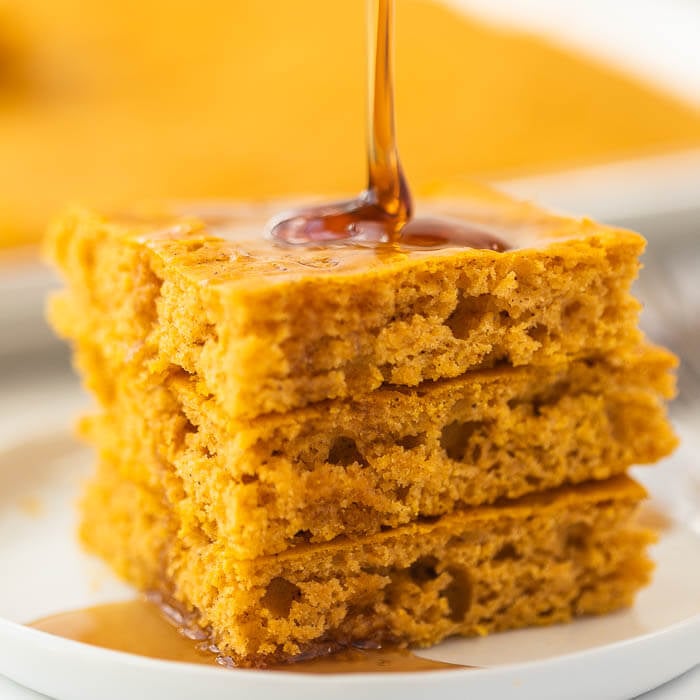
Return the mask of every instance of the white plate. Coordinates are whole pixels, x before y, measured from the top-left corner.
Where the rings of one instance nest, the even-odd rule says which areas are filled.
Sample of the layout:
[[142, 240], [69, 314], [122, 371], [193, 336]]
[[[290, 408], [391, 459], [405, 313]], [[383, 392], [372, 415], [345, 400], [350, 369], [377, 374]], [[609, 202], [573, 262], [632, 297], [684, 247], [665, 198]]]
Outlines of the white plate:
[[[76, 444], [64, 428], [70, 412], [80, 401], [75, 392], [59, 382], [53, 395], [42, 381], [44, 401], [53, 408], [40, 425], [0, 437], [0, 674], [59, 700], [184, 699], [188, 697], [265, 699], [282, 692], [286, 698], [376, 698], [399, 697], [412, 700], [434, 693], [443, 698], [479, 697], [561, 700], [565, 691], [567, 700], [627, 699], [661, 684], [700, 663], [700, 538], [690, 526], [675, 525], [653, 550], [659, 567], [653, 585], [641, 594], [634, 609], [606, 617], [581, 620], [571, 625], [506, 633], [476, 640], [451, 640], [421, 654], [430, 658], [485, 667], [483, 669], [409, 674], [360, 674], [349, 676], [324, 676], [230, 670], [152, 660], [92, 647], [42, 633], [19, 624], [50, 613], [133, 597], [133, 590], [113, 578], [101, 563], [85, 555], [75, 542], [75, 500], [81, 481], [90, 469], [91, 453]], [[698, 515], [697, 504], [688, 485], [678, 478], [683, 461], [696, 457], [694, 452], [681, 452], [675, 463], [667, 464], [659, 484], [675, 484], [673, 489], [658, 488], [661, 505], [689, 519]], [[0, 415], [11, 402], [10, 395], [0, 396]]]

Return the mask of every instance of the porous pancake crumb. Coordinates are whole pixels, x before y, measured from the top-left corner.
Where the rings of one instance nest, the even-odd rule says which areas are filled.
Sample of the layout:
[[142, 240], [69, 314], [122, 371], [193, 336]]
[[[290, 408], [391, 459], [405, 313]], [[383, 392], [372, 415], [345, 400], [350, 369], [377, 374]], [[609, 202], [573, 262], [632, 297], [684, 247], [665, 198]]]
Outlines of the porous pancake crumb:
[[469, 213], [469, 221], [508, 242], [507, 252], [461, 248], [410, 251], [400, 245], [307, 247], [279, 246], [261, 237], [262, 221], [274, 210], [240, 205], [182, 205], [109, 219], [77, 209], [54, 224], [46, 247], [67, 281], [50, 305], [50, 321], [74, 344], [76, 361], [99, 407], [81, 422], [82, 434], [97, 447], [99, 465], [82, 501], [81, 539], [125, 578], [145, 590], [157, 591], [192, 613], [223, 653], [242, 666], [262, 666], [358, 642], [427, 646], [453, 634], [475, 635], [610, 611], [629, 604], [652, 570], [645, 553], [651, 535], [634, 521], [644, 490], [623, 474], [632, 464], [653, 462], [672, 451], [677, 441], [665, 415], [665, 401], [674, 394], [673, 355], [644, 341], [637, 327], [638, 304], [629, 291], [645, 241], [635, 233], [550, 214], [476, 186], [460, 203], [444, 198], [429, 205], [435, 213]]

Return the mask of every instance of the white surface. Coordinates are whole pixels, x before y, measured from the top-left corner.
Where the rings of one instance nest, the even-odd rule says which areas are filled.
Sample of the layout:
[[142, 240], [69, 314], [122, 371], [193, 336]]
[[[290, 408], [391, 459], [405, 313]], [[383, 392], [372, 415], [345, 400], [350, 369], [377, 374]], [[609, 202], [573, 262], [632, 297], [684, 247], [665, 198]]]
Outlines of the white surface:
[[[442, 0], [451, 6], [497, 24], [535, 33], [568, 50], [574, 49], [683, 100], [700, 106], [700, 2], [695, 0], [489, 0]], [[557, 209], [606, 220], [616, 220], [698, 208], [700, 185], [700, 151], [670, 155], [522, 178], [501, 184], [508, 191]]]
[[[696, 700], [700, 695], [700, 666], [679, 677], [657, 689], [638, 697], [639, 700]], [[5, 678], [0, 677], [0, 700], [46, 700], [47, 696], [40, 694], [18, 685]], [[524, 696], [519, 700], [529, 700]], [[497, 697], [492, 700], [499, 700]]]
[[694, 0], [552, 0], [443, 0], [457, 9], [466, 10], [487, 20], [536, 33], [567, 49], [575, 48], [581, 52], [617, 67], [621, 70], [655, 85], [657, 89], [670, 92], [687, 101], [700, 105], [700, 43], [697, 36], [700, 23], [700, 3]]
[[[0, 587], [0, 672], [60, 700], [144, 698], [262, 698], [278, 692], [289, 698], [373, 698], [400, 697], [410, 700], [434, 692], [442, 698], [472, 697], [560, 699], [565, 687], [567, 700], [627, 699], [673, 678], [700, 662], [700, 537], [681, 526], [669, 532], [654, 552], [659, 564], [655, 583], [641, 594], [635, 609], [607, 617], [583, 620], [572, 625], [508, 633], [477, 640], [452, 640], [424, 654], [430, 657], [488, 667], [484, 670], [427, 674], [337, 677], [304, 676], [227, 670], [154, 661], [77, 644], [14, 624], [57, 611], [131, 597], [129, 588], [114, 580], [102, 565], [84, 555], [76, 544], [74, 501], [81, 480], [89, 468], [90, 454], [76, 445], [64, 430], [73, 409], [83, 401], [78, 392], [58, 383], [52, 396], [44, 382], [22, 387], [23, 405], [29, 407], [39, 396], [55, 409], [36, 426], [30, 409], [24, 420], [33, 427], [0, 436], [0, 560], [3, 566]], [[697, 456], [688, 450], [666, 466], [667, 477], [687, 468], [685, 462]], [[697, 514], [697, 505], [685, 487], [677, 512], [687, 515]], [[678, 498], [678, 488], [658, 489], [659, 503], [667, 505]], [[4, 395], [0, 410], [9, 406], [12, 398]], [[669, 484], [680, 485], [677, 479], [665, 479]]]
[[500, 187], [516, 196], [535, 201], [542, 205], [564, 212], [609, 221], [632, 218], [636, 219], [699, 209], [700, 173], [700, 149], [658, 156], [634, 159], [550, 173], [527, 176], [497, 183]]
[[36, 323], [37, 319], [42, 317], [47, 292], [58, 283], [51, 271], [37, 261], [35, 251], [22, 251], [0, 252], [0, 324], [10, 330], [0, 333], [0, 359], [12, 353], [20, 352], [28, 347], [52, 342], [53, 338], [44, 324]]
[[[700, 666], [680, 677], [642, 696], [638, 696], [639, 700], [696, 700], [700, 695]], [[18, 685], [5, 678], [0, 677], [0, 700], [46, 700], [47, 696], [35, 692]], [[522, 696], [519, 700], [530, 700], [526, 696]], [[393, 700], [388, 695], [386, 700]], [[491, 700], [499, 700], [497, 697]]]

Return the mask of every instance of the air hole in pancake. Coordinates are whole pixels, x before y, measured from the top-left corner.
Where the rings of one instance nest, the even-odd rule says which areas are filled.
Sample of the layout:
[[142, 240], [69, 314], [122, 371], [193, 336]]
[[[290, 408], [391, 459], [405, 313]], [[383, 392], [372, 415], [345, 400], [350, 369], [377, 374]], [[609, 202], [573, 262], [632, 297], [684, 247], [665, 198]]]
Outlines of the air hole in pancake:
[[474, 329], [480, 325], [484, 318], [484, 314], [489, 306], [492, 302], [492, 297], [486, 294], [474, 297], [467, 297], [460, 291], [458, 297], [457, 303], [451, 315], [445, 321], [445, 325], [449, 328], [456, 339], [462, 340], [466, 340]]
[[437, 560], [434, 556], [426, 556], [418, 559], [410, 566], [409, 571], [412, 580], [419, 584], [436, 579], [438, 575], [436, 570]]
[[444, 427], [441, 432], [440, 443], [441, 446], [449, 458], [455, 461], [464, 461], [468, 445], [473, 435], [483, 427], [484, 423], [480, 421], [468, 421], [466, 422], [454, 421]]
[[578, 522], [568, 527], [565, 534], [565, 546], [567, 549], [582, 550], [586, 548], [591, 535], [592, 527], [586, 523]]
[[424, 432], [416, 435], [408, 435], [401, 438], [397, 440], [397, 444], [405, 450], [409, 450], [414, 449], [425, 443], [426, 435]]
[[345, 436], [340, 436], [335, 439], [330, 448], [327, 460], [329, 463], [344, 466], [349, 466], [356, 463], [362, 466], [367, 466], [367, 462], [357, 446], [356, 442], [353, 438]]
[[439, 595], [446, 599], [450, 610], [449, 615], [450, 619], [456, 622], [463, 622], [471, 608], [472, 602], [472, 585], [471, 578], [465, 569], [455, 567], [449, 567], [447, 571], [452, 580], [448, 585]]
[[293, 602], [300, 600], [302, 595], [300, 588], [286, 579], [281, 577], [276, 577], [271, 580], [264, 595], [261, 600], [261, 604], [268, 610], [273, 617], [278, 618], [285, 618], [289, 616]]
[[513, 544], [508, 542], [503, 545], [494, 556], [494, 561], [516, 560], [521, 558]]

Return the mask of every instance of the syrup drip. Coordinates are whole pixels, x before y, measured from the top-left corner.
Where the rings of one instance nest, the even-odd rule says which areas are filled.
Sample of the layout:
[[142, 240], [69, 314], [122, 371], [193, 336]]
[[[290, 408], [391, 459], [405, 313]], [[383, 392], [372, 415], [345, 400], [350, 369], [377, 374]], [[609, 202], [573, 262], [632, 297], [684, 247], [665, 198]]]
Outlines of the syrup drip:
[[[221, 656], [202, 630], [183, 624], [178, 614], [146, 599], [139, 599], [125, 602], [107, 604], [56, 614], [33, 622], [29, 626], [50, 634], [104, 648], [162, 660], [208, 665], [232, 666], [227, 657]], [[340, 651], [320, 648], [317, 654], [308, 654], [292, 663], [274, 666], [267, 670], [319, 674], [377, 672], [414, 672], [440, 670], [458, 670], [470, 667], [424, 659], [407, 650], [395, 649], [351, 647]]]
[[302, 209], [277, 217], [268, 226], [270, 238], [279, 242], [294, 245], [340, 243], [361, 244], [397, 244], [409, 248], [437, 248], [457, 246], [504, 251], [509, 247], [493, 234], [461, 222], [445, 219], [414, 219], [411, 193], [400, 162], [395, 131], [394, 87], [393, 66], [394, 0], [369, 0], [368, 87], [368, 186], [356, 199]]

